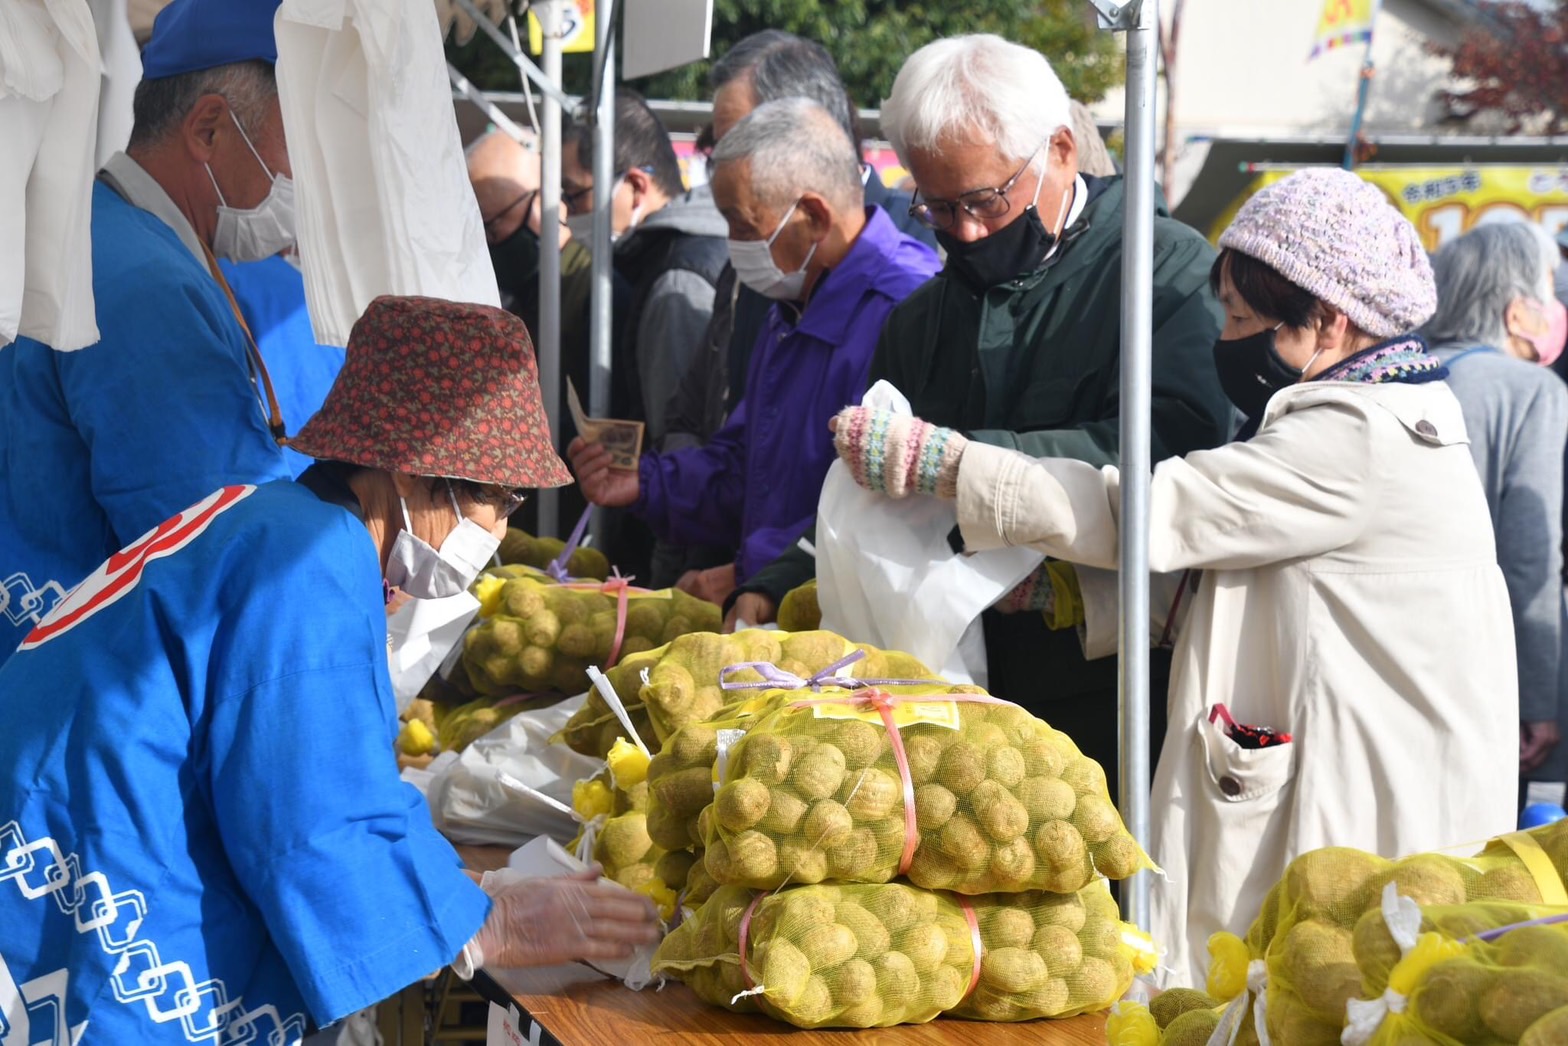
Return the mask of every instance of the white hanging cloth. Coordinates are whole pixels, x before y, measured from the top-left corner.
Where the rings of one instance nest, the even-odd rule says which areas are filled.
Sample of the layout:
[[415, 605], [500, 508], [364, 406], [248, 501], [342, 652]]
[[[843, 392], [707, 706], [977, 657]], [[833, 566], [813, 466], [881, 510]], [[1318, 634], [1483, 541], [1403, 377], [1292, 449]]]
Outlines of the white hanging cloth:
[[94, 20], [104, 70], [99, 104], [95, 165], [100, 168], [116, 153], [124, 150], [128, 144], [133, 122], [133, 96], [142, 75], [140, 53], [133, 34], [126, 0], [88, 0]]
[[0, 6], [0, 167], [0, 265], [0, 347], [24, 335], [63, 351], [83, 348], [98, 341], [91, 281], [90, 221], [100, 81], [102, 68], [94, 24], [86, 0], [5, 0]]
[[351, 326], [374, 297], [384, 294], [417, 295], [500, 306], [478, 208], [467, 178], [436, 13], [429, 0], [284, 0], [276, 17], [277, 80], [297, 194], [297, 230], [308, 305], [318, 343], [345, 346]]

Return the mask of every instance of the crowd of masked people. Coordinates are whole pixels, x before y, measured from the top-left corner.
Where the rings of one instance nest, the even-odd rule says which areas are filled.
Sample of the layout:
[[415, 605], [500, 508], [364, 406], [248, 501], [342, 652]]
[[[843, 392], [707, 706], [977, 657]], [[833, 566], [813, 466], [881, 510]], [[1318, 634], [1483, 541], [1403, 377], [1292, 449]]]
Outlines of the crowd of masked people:
[[[905, 186], [889, 187], [861, 157], [855, 108], [826, 49], [817, 43], [771, 29], [744, 39], [716, 61], [710, 76], [714, 120], [700, 136], [708, 183], [686, 190], [670, 138], [646, 103], [630, 90], [618, 93], [610, 208], [616, 289], [612, 414], [646, 422], [649, 443], [636, 473], [611, 470], [604, 450], [563, 435], [579, 484], [567, 497], [563, 520], [589, 502], [610, 508], [612, 559], [653, 586], [675, 585], [724, 605], [731, 622], [769, 623], [785, 593], [814, 576], [810, 540], [822, 479], [835, 451], [826, 420], [885, 377], [910, 399], [915, 415], [988, 444], [1108, 466], [1117, 462], [1122, 182], [1086, 109], [1067, 99], [1046, 60], [1010, 43], [979, 36], [938, 41], [910, 57], [882, 108], [882, 130], [911, 172]], [[1564, 346], [1563, 306], [1554, 295], [1560, 249], [1538, 226], [1482, 226], [1435, 255], [1436, 314], [1406, 318], [1463, 406], [1470, 449], [1484, 485], [1518, 646], [1520, 780], [1568, 778], [1557, 740], [1562, 671], [1563, 444], [1568, 440], [1568, 394], [1550, 369]], [[1225, 318], [1211, 275], [1217, 252], [1161, 209], [1156, 219], [1152, 429], [1155, 461], [1252, 436], [1273, 391], [1324, 374], [1285, 363], [1274, 353], [1215, 350]], [[1074, 629], [1052, 627], [1039, 611], [1054, 589], [1046, 567], [984, 615], [992, 689], [1032, 706], [1109, 766], [1116, 761], [1115, 659], [1089, 659]], [[470, 171], [505, 301], [532, 326], [538, 315], [539, 156], [495, 130], [469, 147]], [[587, 371], [589, 257], [586, 221], [594, 204], [591, 126], [570, 123], [563, 146], [562, 352], [566, 371], [581, 388]], [[1259, 314], [1303, 330], [1324, 295], [1301, 292]], [[1172, 651], [1153, 652], [1155, 751], [1161, 742]]]
[[[382, 546], [382, 582], [443, 596], [438, 550], [454, 531], [485, 548], [529, 487], [571, 484], [562, 519], [591, 504], [612, 511], [605, 552], [643, 585], [675, 585], [724, 606], [727, 626], [771, 623], [785, 593], [810, 579], [818, 493], [833, 460], [873, 493], [953, 499], [959, 524], [953, 555], [1028, 544], [1047, 558], [982, 617], [991, 691], [1045, 718], [1117, 778], [1116, 590], [1123, 228], [1128, 193], [1096, 130], [1040, 53], [986, 34], [940, 39], [908, 56], [881, 108], [881, 127], [911, 179], [893, 188], [863, 159], [855, 108], [825, 48], [781, 31], [747, 37], [714, 63], [704, 184], [688, 189], [668, 132], [636, 93], [617, 92], [611, 183], [595, 185], [592, 126], [574, 119], [562, 135], [562, 223], [541, 226], [539, 155], [495, 131], [471, 143], [467, 164], [508, 316], [406, 302], [377, 310], [333, 395], [358, 398], [317, 415], [316, 439], [281, 443], [321, 406], [345, 356], [315, 346], [276, 198], [291, 172], [277, 97], [270, 21], [217, 55], [169, 35], [147, 62], [129, 147], [106, 164], [93, 191], [93, 278], [104, 341], [69, 355], [22, 340], [0, 352], [0, 535], [7, 653], [37, 634], [55, 606], [110, 555], [222, 487], [299, 476], [318, 502], [349, 507]], [[1343, 844], [1395, 855], [1486, 837], [1509, 828], [1524, 780], [1568, 780], [1562, 733], [1564, 468], [1568, 391], [1556, 372], [1568, 325], [1554, 290], [1560, 246], [1534, 224], [1480, 226], [1429, 256], [1413, 226], [1373, 187], [1346, 171], [1308, 168], [1260, 190], [1213, 245], [1159, 207], [1153, 224], [1151, 565], [1154, 854], [1171, 875], [1154, 898], [1154, 929], [1179, 969], [1189, 943], [1236, 922], [1296, 852]], [[456, 330], [515, 363], [538, 319], [539, 237], [562, 244], [562, 372], [587, 388], [590, 215], [608, 206], [615, 280], [611, 414], [646, 426], [636, 471], [612, 469], [606, 449], [566, 429], [555, 449], [485, 436], [441, 449], [484, 483], [417, 485], [386, 454], [444, 435], [409, 401], [387, 433], [388, 404], [417, 395], [376, 352], [423, 353]], [[856, 405], [884, 378], [910, 401], [909, 415]], [[356, 465], [362, 472], [310, 472], [312, 459]]]

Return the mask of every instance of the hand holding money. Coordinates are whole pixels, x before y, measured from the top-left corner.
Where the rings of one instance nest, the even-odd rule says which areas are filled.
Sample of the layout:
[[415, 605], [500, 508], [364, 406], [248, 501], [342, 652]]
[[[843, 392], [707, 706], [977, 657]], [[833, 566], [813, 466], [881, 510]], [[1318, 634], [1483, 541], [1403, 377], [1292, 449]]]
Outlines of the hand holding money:
[[638, 421], [587, 418], [574, 385], [568, 378], [567, 400], [569, 409], [578, 433], [584, 441], [602, 445], [611, 457], [609, 468], [633, 472], [637, 471], [645, 425]]
[[593, 504], [605, 507], [622, 507], [633, 504], [640, 494], [639, 473], [618, 468], [614, 464], [615, 456], [604, 444], [577, 437], [566, 450], [584, 497]]

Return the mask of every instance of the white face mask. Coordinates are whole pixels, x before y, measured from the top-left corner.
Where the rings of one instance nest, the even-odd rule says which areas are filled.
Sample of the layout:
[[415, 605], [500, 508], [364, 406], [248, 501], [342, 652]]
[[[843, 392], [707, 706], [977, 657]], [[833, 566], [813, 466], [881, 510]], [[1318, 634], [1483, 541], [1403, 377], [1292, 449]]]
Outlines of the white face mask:
[[235, 262], [259, 261], [279, 253], [296, 244], [293, 183], [289, 177], [269, 170], [231, 110], [230, 115], [252, 155], [273, 181], [268, 194], [257, 206], [246, 210], [229, 207], [210, 167], [205, 165], [219, 200], [212, 250], [218, 257]]
[[728, 239], [728, 247], [730, 259], [739, 280], [760, 294], [773, 300], [798, 301], [803, 291], [807, 268], [819, 244], [814, 243], [800, 267], [787, 275], [776, 264], [771, 253], [771, 247], [800, 203], [798, 199], [785, 214], [774, 231], [766, 240], [744, 241]]
[[565, 223], [570, 232], [572, 238], [587, 248], [592, 243], [593, 217], [593, 212], [581, 214], [571, 214], [566, 217]]
[[[592, 243], [593, 211], [581, 214], [569, 214], [564, 221], [573, 237], [586, 247]], [[633, 232], [638, 226], [643, 215], [642, 203], [638, 202], [632, 209], [627, 226], [617, 233], [612, 227], [610, 237], [612, 246]], [[614, 180], [611, 191], [612, 224], [613, 222], [613, 197], [627, 178], [623, 173]]]
[[439, 551], [414, 534], [406, 502], [400, 495], [405, 525], [396, 537], [386, 569], [386, 582], [409, 596], [421, 599], [445, 598], [464, 592], [493, 557], [500, 543], [494, 535], [463, 515], [449, 485], [448, 494], [459, 522], [456, 528], [445, 538]]

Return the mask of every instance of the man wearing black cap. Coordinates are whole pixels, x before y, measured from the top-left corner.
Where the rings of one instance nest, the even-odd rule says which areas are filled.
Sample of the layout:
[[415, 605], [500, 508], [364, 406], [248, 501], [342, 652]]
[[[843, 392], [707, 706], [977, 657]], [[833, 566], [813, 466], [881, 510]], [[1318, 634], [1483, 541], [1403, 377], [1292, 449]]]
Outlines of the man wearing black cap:
[[290, 475], [279, 443], [284, 426], [264, 363], [214, 260], [251, 261], [270, 257], [293, 244], [293, 191], [273, 71], [276, 54], [272, 26], [279, 0], [176, 0], [161, 12], [143, 57], [144, 75], [134, 99], [134, 127], [128, 149], [107, 161], [92, 192], [93, 285], [101, 342], [78, 352], [62, 352], [21, 338], [0, 357], [0, 660], [107, 555], [225, 483], [264, 481]]

